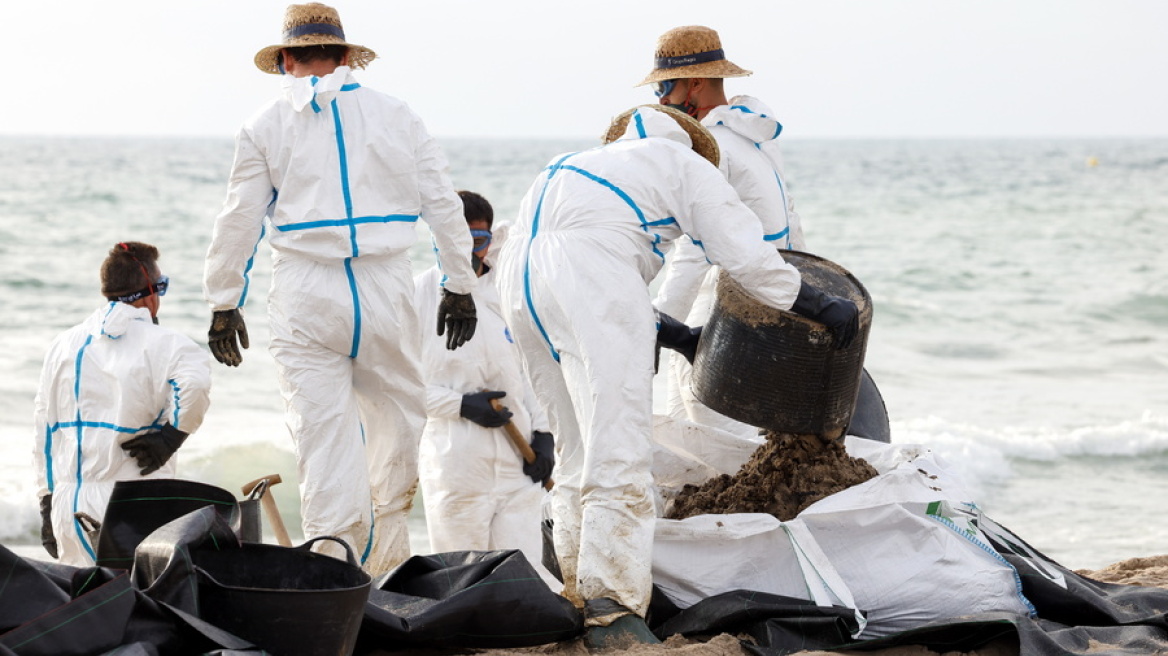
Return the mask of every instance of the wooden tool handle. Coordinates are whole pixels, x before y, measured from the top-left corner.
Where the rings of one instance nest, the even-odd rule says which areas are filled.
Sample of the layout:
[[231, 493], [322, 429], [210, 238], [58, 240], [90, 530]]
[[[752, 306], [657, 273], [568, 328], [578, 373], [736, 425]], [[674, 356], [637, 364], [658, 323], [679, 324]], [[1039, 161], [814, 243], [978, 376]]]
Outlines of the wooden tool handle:
[[[508, 421], [504, 427], [505, 431], [523, 458], [526, 463], [531, 464], [536, 460], [536, 455], [527, 440], [521, 433], [512, 421]], [[497, 412], [501, 412], [503, 407], [498, 399], [490, 399], [490, 404]], [[544, 482], [544, 489], [551, 490], [554, 485], [554, 481], [549, 477]]]
[[271, 495], [270, 489], [261, 498], [261, 502], [266, 513], [278, 543], [282, 546], [291, 547], [292, 543], [274, 499]]
[[[511, 440], [520, 453], [526, 463], [530, 464], [534, 462], [536, 458], [535, 454], [527, 440], [520, 432], [513, 422], [509, 421], [503, 427]], [[496, 412], [501, 412], [504, 408], [498, 399], [490, 399], [490, 404]]]

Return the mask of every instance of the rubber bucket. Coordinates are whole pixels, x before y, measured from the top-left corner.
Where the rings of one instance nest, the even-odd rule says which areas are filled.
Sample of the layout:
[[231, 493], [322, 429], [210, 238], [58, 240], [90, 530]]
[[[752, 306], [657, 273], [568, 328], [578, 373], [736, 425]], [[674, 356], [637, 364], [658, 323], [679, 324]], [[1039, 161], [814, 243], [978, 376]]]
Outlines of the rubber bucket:
[[[353, 652], [370, 590], [371, 579], [360, 567], [348, 545], [338, 538], [326, 536], [311, 540], [296, 548], [273, 545], [244, 543], [241, 548], [219, 551], [201, 550], [192, 553], [198, 577], [198, 598], [201, 618], [248, 641], [276, 656], [317, 656], [348, 655]], [[323, 539], [333, 540], [345, 547], [348, 562], [310, 551], [311, 544]]]
[[851, 299], [860, 310], [858, 334], [847, 349], [835, 350], [828, 327], [790, 312], [774, 309], [755, 300], [724, 271], [719, 275], [714, 306], [709, 320], [704, 326], [694, 363], [692, 385], [694, 394], [703, 404], [733, 419], [779, 433], [816, 434], [832, 440], [843, 435], [854, 412], [873, 311], [870, 296], [858, 280], [842, 267], [821, 257], [797, 251], [782, 251], [783, 259], [797, 268], [805, 281], [827, 294]]

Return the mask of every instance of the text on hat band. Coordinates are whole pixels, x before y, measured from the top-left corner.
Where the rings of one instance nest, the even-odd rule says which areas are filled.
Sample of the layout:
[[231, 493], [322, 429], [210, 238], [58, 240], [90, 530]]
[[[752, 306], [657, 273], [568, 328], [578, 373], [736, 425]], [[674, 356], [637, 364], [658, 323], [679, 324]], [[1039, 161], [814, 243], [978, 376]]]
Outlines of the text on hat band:
[[714, 61], [724, 60], [725, 58], [723, 49], [718, 49], [705, 52], [671, 57], [656, 57], [656, 67], [660, 69], [668, 69]]

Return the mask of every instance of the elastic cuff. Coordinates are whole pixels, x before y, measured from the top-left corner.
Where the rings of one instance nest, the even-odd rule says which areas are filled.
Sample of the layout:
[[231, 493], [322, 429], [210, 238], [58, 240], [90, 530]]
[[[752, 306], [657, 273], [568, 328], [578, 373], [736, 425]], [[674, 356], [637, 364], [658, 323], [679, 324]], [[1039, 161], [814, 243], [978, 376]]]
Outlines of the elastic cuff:
[[606, 627], [625, 615], [634, 614], [630, 610], [614, 600], [607, 598], [585, 600], [583, 612], [585, 627]]

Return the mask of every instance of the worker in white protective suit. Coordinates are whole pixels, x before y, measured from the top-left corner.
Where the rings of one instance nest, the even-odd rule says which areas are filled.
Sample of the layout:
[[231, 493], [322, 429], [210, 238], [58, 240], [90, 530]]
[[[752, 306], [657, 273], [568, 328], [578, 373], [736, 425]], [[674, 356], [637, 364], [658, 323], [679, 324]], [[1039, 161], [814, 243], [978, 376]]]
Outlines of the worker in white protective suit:
[[[737, 96], [727, 101], [723, 80], [752, 74], [726, 59], [717, 31], [700, 25], [673, 28], [658, 38], [653, 69], [638, 85], [651, 85], [660, 103], [685, 112], [702, 123], [717, 140], [721, 155], [719, 168], [745, 204], [761, 221], [764, 241], [780, 249], [807, 250], [802, 227], [784, 176], [782, 158], [778, 138], [782, 128], [769, 107], [751, 96]], [[654, 305], [660, 310], [692, 325], [705, 324], [712, 310], [719, 268], [709, 262], [700, 248], [684, 237], [670, 258]], [[678, 353], [670, 356], [667, 403], [670, 415], [728, 432], [738, 438], [760, 444], [758, 429], [714, 411], [697, 400], [691, 388], [692, 368]]]
[[111, 249], [101, 268], [102, 294], [108, 301], [82, 323], [56, 337], [44, 360], [39, 389], [34, 402], [35, 445], [33, 450], [42, 518], [42, 543], [50, 555], [72, 566], [94, 566], [97, 551], [74, 513], [83, 513], [99, 521], [103, 517], [116, 481], [144, 478], [175, 478], [175, 453], [189, 435], [200, 427], [209, 404], [211, 378], [208, 354], [183, 333], [158, 325], [157, 314], [170, 280], [159, 269], [157, 248], [139, 242], [122, 242]]
[[[557, 157], [539, 174], [526, 195], [500, 259], [500, 281], [504, 315], [521, 350], [534, 388], [546, 406], [558, 444], [552, 503], [554, 544], [565, 584], [564, 595], [584, 608], [587, 644], [596, 648], [615, 640], [656, 641], [643, 621], [650, 597], [654, 506], [651, 490], [650, 456], [654, 343], [694, 354], [700, 332], [654, 311], [647, 286], [660, 269], [668, 244], [686, 234], [757, 299], [775, 308], [795, 310], [830, 326], [842, 347], [856, 334], [857, 308], [849, 301], [825, 295], [801, 283], [800, 276], [762, 237], [761, 225], [717, 170], [718, 147], [708, 132], [685, 114], [654, 104], [625, 111], [611, 126], [604, 147]], [[804, 289], [818, 304], [798, 305]]]
[[[472, 264], [478, 277], [473, 293], [477, 307], [476, 338], [456, 353], [445, 349], [440, 338], [429, 334], [423, 338], [423, 375], [426, 381], [427, 421], [420, 448], [420, 480], [431, 549], [436, 553], [470, 550], [519, 549], [549, 584], [557, 589], [561, 586], [542, 565], [541, 505], [554, 462], [554, 441], [547, 419], [522, 368], [521, 356], [501, 315], [491, 254], [494, 214], [489, 202], [476, 192], [460, 191], [468, 227], [474, 240]], [[435, 310], [441, 297], [442, 272], [437, 265], [415, 277], [415, 306], [425, 315]], [[526, 463], [505, 428], [510, 422], [536, 455], [534, 463]]]
[[[460, 202], [450, 182], [445, 157], [420, 120], [402, 101], [362, 86], [351, 74], [377, 56], [367, 48], [347, 43], [336, 10], [317, 3], [289, 6], [284, 20], [284, 43], [259, 50], [254, 62], [264, 73], [283, 73], [284, 94], [251, 117], [239, 131], [225, 205], [216, 220], [205, 271], [205, 293], [214, 315], [208, 339], [215, 359], [229, 366], [239, 365], [248, 342], [243, 313], [252, 261], [267, 221], [272, 229], [273, 272], [269, 303], [271, 346], [298, 461], [304, 538], [332, 535], [344, 539], [372, 575], [382, 574], [410, 556], [407, 519], [417, 485], [417, 448], [425, 418], [424, 384], [419, 369], [420, 332], [434, 329], [431, 316], [421, 325], [412, 305], [412, 273], [407, 250], [416, 241], [415, 224], [420, 217], [430, 225], [445, 279], [436, 328], [450, 349], [463, 345], [474, 333], [475, 309], [470, 295], [475, 279], [467, 254], [471, 246]], [[320, 541], [313, 549], [344, 558], [335, 541]]]

